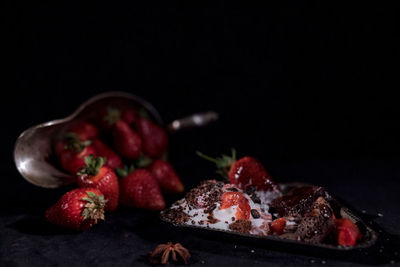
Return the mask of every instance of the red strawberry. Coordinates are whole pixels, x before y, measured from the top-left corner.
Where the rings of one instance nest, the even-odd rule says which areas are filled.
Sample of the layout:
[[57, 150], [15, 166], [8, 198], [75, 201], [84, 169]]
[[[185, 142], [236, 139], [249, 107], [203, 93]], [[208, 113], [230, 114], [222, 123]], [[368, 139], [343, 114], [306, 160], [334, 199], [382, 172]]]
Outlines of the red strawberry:
[[276, 235], [280, 235], [282, 234], [284, 229], [286, 225], [286, 219], [282, 217], [274, 220], [271, 224], [271, 228], [272, 232]]
[[105, 157], [107, 159], [105, 165], [113, 169], [122, 167], [123, 165], [122, 161], [119, 155], [112, 150], [100, 140], [95, 138], [92, 142], [93, 146], [96, 150], [97, 156]]
[[121, 109], [109, 106], [110, 107], [104, 108], [100, 111], [100, 118], [99, 122], [102, 128], [106, 130], [111, 130], [113, 125], [119, 120], [125, 121], [128, 125], [133, 126], [136, 122], [138, 118], [138, 113], [135, 109], [131, 108], [126, 108], [121, 110]]
[[345, 246], [352, 246], [356, 245], [357, 241], [357, 240], [361, 240], [362, 236], [358, 228], [351, 220], [343, 218], [344, 219], [336, 219], [335, 222], [336, 228], [335, 232], [337, 236], [337, 239], [338, 245]]
[[104, 166], [106, 159], [101, 157], [96, 157], [92, 156], [85, 157], [85, 166], [78, 174], [77, 172], [78, 178], [77, 180], [79, 187], [95, 188], [99, 190], [103, 193], [106, 200], [108, 201], [105, 208], [108, 211], [114, 211], [118, 206], [119, 190], [118, 179], [114, 171], [109, 166]]
[[275, 190], [279, 190], [277, 185], [264, 167], [261, 162], [256, 159], [252, 157], [244, 157], [236, 161], [236, 154], [235, 150], [232, 150], [232, 157], [225, 155], [219, 158], [213, 158], [198, 152], [197, 153], [199, 156], [216, 164], [218, 169], [218, 173], [225, 177], [229, 179], [230, 183], [237, 185], [241, 189], [245, 190], [249, 187], [256, 187], [257, 190], [271, 191]]
[[120, 200], [121, 204], [138, 208], [150, 210], [163, 210], [166, 204], [156, 179], [152, 176], [150, 172], [144, 169], [139, 169], [132, 172], [126, 176], [120, 179]]
[[123, 109], [121, 112], [121, 120], [125, 121], [128, 125], [133, 126], [136, 122], [138, 118], [138, 113], [135, 109], [129, 108], [127, 109]]
[[159, 159], [157, 160], [156, 160], [149, 166], [149, 170], [152, 174], [157, 180], [162, 190], [163, 191], [167, 193], [183, 193], [185, 189], [184, 190], [184, 186], [179, 177], [171, 165], [171, 164], [166, 161]]
[[126, 122], [120, 120], [115, 123], [112, 130], [113, 138], [113, 144], [116, 150], [124, 157], [131, 159], [137, 159], [140, 155], [142, 147], [142, 143], [141, 139], [137, 133], [132, 129], [130, 127]]
[[168, 144], [168, 138], [166, 133], [164, 129], [158, 125], [147, 119], [142, 117], [137, 120], [136, 128], [142, 140], [143, 144], [143, 152], [148, 156], [152, 158], [158, 158], [162, 156], [166, 151]]
[[71, 132], [77, 135], [79, 139], [83, 141], [90, 140], [91, 140], [97, 137], [99, 133], [99, 131], [97, 127], [91, 123], [85, 121], [81, 121], [72, 125], [69, 129], [69, 132]]
[[117, 152], [124, 157], [130, 159], [137, 159], [141, 153], [142, 147], [142, 143], [141, 139], [137, 133], [127, 123], [121, 119], [121, 112], [117, 109], [108, 107], [107, 114], [102, 121], [105, 127], [111, 128], [112, 132], [113, 141], [113, 145]]
[[251, 209], [248, 201], [247, 198], [245, 198], [241, 192], [227, 192], [222, 195], [220, 210], [221, 209], [226, 209], [232, 206], [236, 206], [237, 204], [237, 210], [235, 216], [236, 220], [241, 220], [239, 219], [248, 220], [250, 217], [250, 211]]
[[59, 141], [55, 143], [54, 148], [55, 155], [60, 159], [60, 157], [62, 153], [66, 148], [66, 142], [64, 141]]
[[80, 141], [77, 135], [70, 133], [66, 135], [65, 141], [58, 142], [55, 146], [55, 152], [59, 159], [62, 167], [67, 171], [72, 174], [76, 174], [85, 164], [84, 157], [90, 155], [95, 155], [96, 153], [95, 149], [90, 145], [91, 141]]
[[80, 231], [86, 230], [97, 223], [99, 219], [104, 220], [104, 208], [106, 201], [99, 190], [92, 188], [78, 188], [66, 193], [52, 206], [45, 212], [45, 216], [49, 222], [67, 228]]

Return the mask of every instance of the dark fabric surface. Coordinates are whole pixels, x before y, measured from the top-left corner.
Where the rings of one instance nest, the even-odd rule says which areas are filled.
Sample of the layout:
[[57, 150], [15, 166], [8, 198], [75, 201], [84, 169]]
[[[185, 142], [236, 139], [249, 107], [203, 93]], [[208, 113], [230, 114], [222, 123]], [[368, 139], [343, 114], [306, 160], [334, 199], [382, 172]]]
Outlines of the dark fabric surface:
[[[76, 4], [4, 1], [1, 11], [4, 19], [4, 62], [6, 70], [2, 78], [2, 148], [0, 165], [3, 183], [0, 187], [0, 265], [9, 266], [111, 266], [148, 265], [146, 254], [158, 244], [170, 241], [183, 243], [193, 254], [191, 264], [217, 266], [273, 265], [298, 266], [320, 265], [345, 266], [391, 261], [400, 250], [398, 246], [400, 216], [399, 207], [400, 110], [397, 99], [390, 91], [398, 88], [396, 9], [386, 3], [380, 3], [346, 6], [296, 1], [292, 3], [271, 3], [266, 8], [230, 7], [222, 1], [209, 8], [178, 5], [137, 3], [80, 5]], [[166, 123], [197, 111], [216, 110], [222, 116], [218, 122], [205, 128], [185, 131], [171, 135], [169, 157], [188, 189], [202, 180], [215, 177], [213, 166], [195, 157], [196, 150], [215, 155], [228, 152], [234, 146], [242, 156], [251, 155], [260, 159], [278, 182], [295, 181], [307, 182], [326, 186], [328, 191], [349, 203], [357, 210], [371, 215], [384, 214], [374, 220], [395, 241], [370, 258], [357, 256], [346, 260], [304, 256], [292, 250], [280, 251], [268, 246], [262, 247], [244, 242], [184, 231], [162, 223], [154, 213], [122, 208], [106, 216], [108, 220], [83, 233], [71, 233], [47, 224], [42, 213], [70, 187], [54, 190], [38, 188], [24, 181], [14, 167], [12, 156], [14, 141], [23, 130], [36, 124], [68, 115], [81, 103], [95, 94], [112, 90], [122, 90], [141, 96], [155, 105]], [[179, 196], [168, 198], [169, 204]]]
[[[74, 265], [85, 266], [133, 266], [148, 265], [147, 258], [148, 252], [158, 244], [170, 241], [182, 243], [193, 255], [190, 263], [202, 266], [202, 261], [211, 266], [226, 264], [233, 266], [259, 266], [267, 264], [274, 266], [308, 266], [312, 263], [320, 265], [325, 263], [331, 266], [352, 266], [356, 263], [368, 264], [363, 258], [357, 257], [344, 260], [333, 259], [328, 257], [304, 256], [291, 250], [277, 251], [273, 247], [227, 239], [222, 240], [215, 237], [173, 227], [161, 222], [156, 214], [137, 210], [121, 208], [114, 212], [106, 215], [106, 221], [83, 233], [73, 233], [61, 230], [47, 223], [42, 212], [67, 189], [53, 190], [41, 189], [28, 184], [14, 171], [10, 171], [6, 174], [9, 179], [6, 189], [2, 187], [0, 228], [1, 236], [0, 263], [6, 266], [49, 266], [53, 265], [68, 266]], [[374, 215], [380, 213], [384, 216], [374, 220], [385, 230], [398, 238], [400, 234], [398, 226], [400, 222], [398, 184], [397, 178], [400, 171], [397, 162], [391, 161], [322, 160], [282, 161], [263, 160], [273, 175], [280, 181], [298, 181], [314, 183], [326, 186], [330, 192], [344, 199], [358, 209]], [[207, 177], [215, 177], [208, 167], [192, 155], [172, 153], [174, 164], [188, 187]], [[400, 246], [396, 246], [383, 248], [384, 258], [387, 263], [398, 258], [394, 252], [400, 252]], [[377, 182], [383, 178], [387, 179], [385, 183]], [[388, 257], [386, 250], [391, 251]], [[376, 258], [382, 256], [377, 253]], [[183, 147], [181, 143], [177, 148]]]

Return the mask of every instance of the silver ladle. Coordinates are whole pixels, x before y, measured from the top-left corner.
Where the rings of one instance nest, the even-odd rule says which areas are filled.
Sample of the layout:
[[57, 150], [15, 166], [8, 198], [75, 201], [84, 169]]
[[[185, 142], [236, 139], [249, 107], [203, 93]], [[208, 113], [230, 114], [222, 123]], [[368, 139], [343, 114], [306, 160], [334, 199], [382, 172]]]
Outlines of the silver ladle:
[[[150, 103], [139, 97], [125, 92], [107, 92], [94, 96], [85, 102], [73, 113], [68, 117], [43, 123], [32, 127], [24, 131], [17, 139], [14, 150], [14, 160], [17, 168], [20, 173], [26, 180], [35, 185], [46, 188], [57, 188], [69, 184], [74, 180], [73, 176], [58, 168], [51, 163], [49, 159], [53, 153], [53, 145], [55, 140], [59, 139], [66, 131], [72, 121], [82, 120], [88, 117], [88, 114], [92, 114], [101, 107], [109, 105], [116, 107], [124, 107], [133, 106], [145, 108], [157, 123], [164, 125], [160, 115], [156, 109]], [[198, 113], [173, 121], [166, 126], [167, 131], [171, 133], [187, 128], [204, 126], [218, 119], [218, 114], [212, 110], [208, 112]]]

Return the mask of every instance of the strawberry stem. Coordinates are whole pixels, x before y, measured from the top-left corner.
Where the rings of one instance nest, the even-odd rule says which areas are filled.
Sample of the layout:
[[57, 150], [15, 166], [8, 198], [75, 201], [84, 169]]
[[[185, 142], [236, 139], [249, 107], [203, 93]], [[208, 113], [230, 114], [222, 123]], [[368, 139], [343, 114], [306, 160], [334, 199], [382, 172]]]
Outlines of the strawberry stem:
[[109, 125], [113, 125], [115, 123], [119, 120], [120, 120], [121, 114], [120, 110], [117, 109], [112, 107], [108, 107], [107, 110], [107, 114], [104, 118], [104, 119]]
[[148, 166], [152, 163], [152, 159], [143, 155], [140, 155], [136, 162], [136, 166], [139, 168], [143, 168]]
[[196, 154], [200, 157], [204, 159], [214, 163], [217, 164], [218, 162], [217, 158], [214, 158], [210, 156], [206, 155], [199, 151], [196, 151]]
[[129, 174], [134, 171], [135, 168], [134, 167], [132, 163], [130, 166], [124, 165], [124, 167], [122, 168], [116, 168], [115, 170], [118, 176], [120, 177], [124, 177], [128, 175]]
[[101, 167], [105, 164], [106, 160], [106, 158], [104, 157], [94, 157], [92, 153], [91, 155], [87, 156], [84, 157], [85, 166], [76, 174], [81, 175], [85, 174], [89, 175], [97, 175]]
[[204, 154], [196, 150], [196, 154], [202, 158], [216, 164], [217, 170], [216, 172], [225, 178], [228, 178], [228, 175], [230, 167], [236, 162], [236, 150], [232, 148], [232, 156], [229, 156], [224, 154], [220, 157], [213, 158], [213, 157]]
[[64, 138], [66, 142], [65, 149], [72, 150], [76, 152], [77, 153], [81, 152], [84, 148], [91, 144], [91, 140], [81, 141], [76, 133], [69, 132], [65, 134]]
[[145, 108], [143, 108], [143, 107], [139, 109], [139, 116], [145, 119], [150, 119], [150, 116], [148, 112]]
[[104, 220], [104, 209], [105, 205], [108, 200], [105, 200], [103, 195], [98, 196], [98, 195], [90, 191], [85, 192], [87, 193], [88, 197], [84, 197], [80, 199], [83, 201], [86, 201], [85, 207], [82, 212], [81, 215], [83, 216], [83, 220], [89, 219], [93, 219], [97, 224], [97, 220], [101, 219]]

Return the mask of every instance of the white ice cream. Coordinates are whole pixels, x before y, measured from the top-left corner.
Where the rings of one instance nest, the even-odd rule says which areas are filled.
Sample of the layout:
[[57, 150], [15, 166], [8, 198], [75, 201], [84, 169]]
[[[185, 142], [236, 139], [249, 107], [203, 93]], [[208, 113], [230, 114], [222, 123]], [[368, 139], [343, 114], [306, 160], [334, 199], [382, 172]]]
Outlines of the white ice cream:
[[[184, 212], [189, 215], [190, 219], [185, 224], [224, 230], [229, 230], [229, 224], [233, 223], [236, 219], [235, 217], [238, 207], [239, 206], [235, 205], [225, 209], [220, 209], [221, 204], [220, 202], [216, 203], [216, 206], [210, 214], [204, 212], [206, 209], [202, 208], [196, 209], [190, 208], [185, 199], [183, 199], [170, 208], [175, 208], [182, 207]], [[268, 235], [269, 229], [269, 224], [272, 220], [272, 215], [268, 213], [269, 205], [272, 200], [281, 194], [277, 192], [265, 192], [257, 191], [256, 196], [260, 198], [261, 204], [256, 203], [251, 199], [249, 195], [245, 193], [241, 190], [235, 187], [237, 191], [242, 193], [245, 198], [246, 198], [251, 209], [257, 210], [260, 215], [260, 218], [254, 218], [251, 214], [249, 219], [252, 224], [251, 234], [262, 235]], [[208, 197], [208, 192], [198, 197], [198, 202], [201, 203]], [[228, 188], [233, 186], [228, 185], [223, 188], [223, 192], [228, 192]]]

